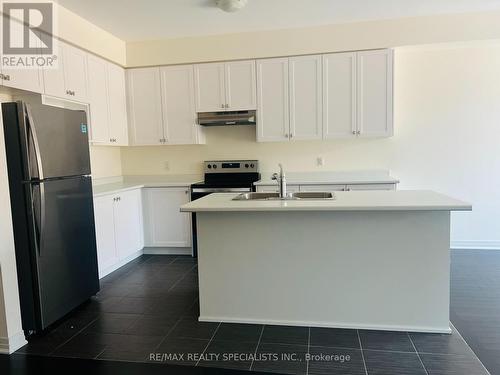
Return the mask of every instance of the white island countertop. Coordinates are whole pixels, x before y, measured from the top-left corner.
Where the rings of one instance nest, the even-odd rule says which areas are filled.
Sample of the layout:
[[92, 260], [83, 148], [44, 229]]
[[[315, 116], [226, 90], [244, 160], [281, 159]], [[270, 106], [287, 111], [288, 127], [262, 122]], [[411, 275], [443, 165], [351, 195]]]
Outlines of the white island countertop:
[[[399, 180], [391, 176], [387, 170], [361, 170], [359, 171], [334, 171], [312, 172], [286, 172], [287, 183], [290, 185], [327, 185], [331, 184], [333, 185], [378, 184], [395, 184], [399, 183]], [[277, 185], [276, 181], [271, 179], [272, 173], [267, 173], [263, 172], [260, 180], [254, 183], [255, 186], [268, 186]]]
[[334, 192], [336, 200], [265, 200], [237, 201], [231, 200], [239, 194], [231, 193], [214, 193], [181, 206], [181, 212], [229, 212], [290, 211], [468, 211], [472, 210], [471, 204], [450, 197], [433, 191], [418, 190], [401, 190], [397, 191], [364, 191]]

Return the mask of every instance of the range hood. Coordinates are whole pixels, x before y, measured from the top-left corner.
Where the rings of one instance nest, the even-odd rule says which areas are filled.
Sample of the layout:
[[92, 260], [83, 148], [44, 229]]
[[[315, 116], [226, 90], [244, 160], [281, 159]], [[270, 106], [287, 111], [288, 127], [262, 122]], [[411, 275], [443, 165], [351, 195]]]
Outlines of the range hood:
[[198, 113], [198, 124], [204, 126], [224, 126], [247, 125], [256, 125], [256, 113], [255, 109], [250, 111], [236, 111], [214, 112], [208, 112]]

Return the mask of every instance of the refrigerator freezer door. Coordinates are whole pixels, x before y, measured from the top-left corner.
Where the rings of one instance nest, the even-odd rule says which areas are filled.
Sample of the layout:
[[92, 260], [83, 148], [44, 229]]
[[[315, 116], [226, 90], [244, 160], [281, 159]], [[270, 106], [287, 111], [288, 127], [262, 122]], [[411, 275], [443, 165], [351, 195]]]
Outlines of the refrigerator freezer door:
[[91, 172], [88, 139], [88, 129], [86, 115], [84, 111], [76, 111], [43, 105], [32, 105], [24, 104], [24, 121], [26, 128], [26, 137], [28, 144], [28, 155], [30, 174], [27, 179], [46, 179], [82, 175], [89, 175]]
[[35, 255], [40, 303], [39, 309], [41, 317], [41, 329], [45, 328], [66, 314], [96, 293], [99, 289], [91, 180], [91, 177], [77, 177], [57, 180], [53, 180], [32, 184], [32, 198], [34, 215]]

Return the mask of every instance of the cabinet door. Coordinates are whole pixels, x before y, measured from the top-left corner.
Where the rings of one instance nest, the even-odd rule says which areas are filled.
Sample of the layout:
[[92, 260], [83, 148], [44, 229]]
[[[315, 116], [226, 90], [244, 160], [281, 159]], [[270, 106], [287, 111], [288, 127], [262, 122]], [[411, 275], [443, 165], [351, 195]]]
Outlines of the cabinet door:
[[72, 99], [82, 102], [88, 102], [87, 74], [86, 57], [87, 54], [83, 51], [74, 47], [67, 45], [63, 45], [64, 52], [63, 55], [63, 64], [65, 88], [66, 88], [65, 92]]
[[289, 115], [289, 90], [288, 61], [287, 57], [274, 59], [257, 60], [257, 101], [258, 105], [257, 120], [257, 139], [259, 142], [270, 141], [288, 141], [290, 132]]
[[42, 74], [41, 69], [10, 69], [2, 68], [1, 72], [4, 76], [4, 80], [0, 82], [4, 86], [28, 91], [38, 93], [43, 93], [43, 87]]
[[144, 189], [146, 209], [145, 210], [146, 246], [159, 247], [191, 247], [191, 217], [189, 213], [184, 213], [180, 212], [180, 206], [189, 202], [189, 187], [181, 188], [150, 188]]
[[106, 73], [108, 63], [104, 60], [96, 57], [92, 55], [88, 55], [87, 63], [88, 71], [88, 78], [90, 121], [90, 142], [97, 144], [110, 144], [111, 141], [108, 126], [108, 95]]
[[357, 93], [358, 97], [357, 114], [358, 129], [360, 136], [373, 137], [377, 137], [392, 136], [393, 132], [393, 54], [391, 50], [377, 50], [373, 51], [357, 52]]
[[64, 58], [65, 50], [63, 42], [59, 42], [54, 44], [58, 50], [55, 51], [57, 58], [57, 68], [42, 68], [43, 75], [44, 91], [45, 94], [61, 98], [72, 99], [73, 97], [66, 92], [65, 80], [64, 73]]
[[119, 259], [124, 259], [139, 251], [143, 248], [143, 230], [142, 211], [141, 190], [130, 190], [117, 195], [117, 200], [114, 204], [114, 219], [115, 225], [116, 247]]
[[315, 56], [308, 56], [294, 57], [289, 59], [290, 93], [290, 135], [291, 139], [322, 139], [322, 71], [321, 56], [317, 55]]
[[130, 124], [130, 129], [131, 143], [135, 145], [154, 145], [163, 144], [163, 131], [161, 101], [160, 74], [159, 68], [143, 68], [141, 69], [132, 69], [127, 71], [128, 85], [128, 113]]
[[323, 138], [326, 139], [351, 137], [356, 136], [356, 53], [336, 53], [323, 56]]
[[164, 130], [166, 142], [170, 144], [192, 144], [196, 143], [196, 117], [194, 99], [194, 84], [193, 67], [189, 65], [176, 66], [161, 68], [162, 106]]
[[107, 83], [108, 93], [107, 95], [109, 104], [108, 109], [108, 114], [109, 134], [113, 145], [124, 146], [128, 146], [128, 128], [127, 117], [126, 96], [125, 73], [124, 69], [119, 66], [109, 63], [107, 65]]
[[112, 196], [102, 196], [94, 199], [94, 206], [95, 224], [97, 248], [98, 267], [100, 277], [104, 274], [106, 269], [117, 263], [118, 259], [115, 244], [114, 211], [114, 202]]
[[196, 101], [196, 108], [197, 112], [207, 112], [224, 111], [226, 107], [226, 104], [224, 77], [224, 63], [211, 63], [207, 64], [200, 64], [194, 65]]
[[256, 110], [256, 84], [255, 61], [251, 61], [244, 61], [230, 62], [225, 64], [225, 78], [226, 100], [229, 110]]

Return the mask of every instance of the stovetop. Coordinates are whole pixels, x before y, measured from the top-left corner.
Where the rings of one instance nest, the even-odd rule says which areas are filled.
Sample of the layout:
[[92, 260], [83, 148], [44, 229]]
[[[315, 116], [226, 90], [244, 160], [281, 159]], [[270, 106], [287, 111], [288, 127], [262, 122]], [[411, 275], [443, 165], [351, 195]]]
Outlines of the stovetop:
[[228, 161], [204, 161], [205, 178], [203, 182], [194, 184], [191, 186], [194, 188], [239, 188], [252, 187], [254, 182], [260, 180], [260, 174], [258, 171], [258, 160], [232, 160]]

